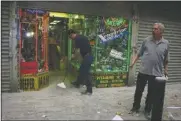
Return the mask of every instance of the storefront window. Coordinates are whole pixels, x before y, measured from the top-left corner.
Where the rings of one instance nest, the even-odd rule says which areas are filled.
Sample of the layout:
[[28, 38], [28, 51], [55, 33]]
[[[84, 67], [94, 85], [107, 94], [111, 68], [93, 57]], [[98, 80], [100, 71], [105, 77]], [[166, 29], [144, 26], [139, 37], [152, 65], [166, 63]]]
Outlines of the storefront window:
[[[77, 20], [71, 19], [70, 18], [70, 23], [71, 23], [69, 27], [88, 37], [89, 40], [92, 47], [92, 53], [94, 56], [94, 64], [92, 64], [92, 72], [127, 72], [128, 70], [129, 61], [130, 41], [131, 31], [130, 27], [131, 25], [129, 21], [123, 18], [105, 17], [88, 16], [84, 16], [84, 19]], [[72, 63], [77, 66], [77, 69], [80, 65], [80, 60], [72, 60]], [[74, 48], [74, 44], [72, 44], [72, 48]]]
[[98, 33], [97, 44], [96, 49], [97, 47], [97, 52], [96, 56], [97, 58], [96, 67], [96, 71], [111, 72], [126, 72], [128, 67], [129, 62], [128, 60], [129, 55], [128, 51], [129, 47], [129, 37], [130, 33], [129, 26], [129, 21], [125, 19], [121, 18], [114, 18], [112, 17], [108, 18], [100, 17], [98, 21], [99, 23], [99, 28]]
[[[28, 9], [21, 9], [19, 10], [20, 22], [19, 32], [20, 34], [20, 52], [21, 62], [22, 72], [29, 73], [29, 71], [33, 73], [36, 73], [36, 71], [43, 71], [48, 70], [47, 61], [48, 59], [47, 54], [48, 50], [47, 46], [48, 32], [48, 19], [49, 21], [48, 13], [44, 11], [40, 10]], [[30, 68], [27, 66], [31, 66]]]

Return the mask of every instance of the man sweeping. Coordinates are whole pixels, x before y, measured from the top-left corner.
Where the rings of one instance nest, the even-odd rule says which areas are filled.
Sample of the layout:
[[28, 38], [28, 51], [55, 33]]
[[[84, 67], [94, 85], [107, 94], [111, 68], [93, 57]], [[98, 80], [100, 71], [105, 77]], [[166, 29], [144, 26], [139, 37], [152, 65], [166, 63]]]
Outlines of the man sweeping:
[[81, 87], [79, 86], [85, 82], [87, 88], [85, 92], [82, 92], [82, 94], [86, 94], [91, 95], [92, 93], [92, 83], [90, 77], [90, 73], [91, 65], [93, 62], [93, 56], [91, 54], [91, 48], [88, 38], [82, 35], [77, 34], [74, 30], [70, 29], [68, 32], [69, 37], [73, 40], [75, 41], [75, 46], [76, 48], [72, 58], [75, 58], [79, 52], [81, 55], [83, 60], [82, 61], [79, 69], [79, 73], [76, 81], [71, 84], [75, 85], [77, 88]]

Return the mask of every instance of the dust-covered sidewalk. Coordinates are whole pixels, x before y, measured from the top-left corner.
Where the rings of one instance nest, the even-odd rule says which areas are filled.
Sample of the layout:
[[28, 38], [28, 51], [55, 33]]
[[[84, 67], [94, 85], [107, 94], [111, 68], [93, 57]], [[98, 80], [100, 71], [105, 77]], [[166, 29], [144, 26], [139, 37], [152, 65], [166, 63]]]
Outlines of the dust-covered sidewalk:
[[[56, 82], [47, 88], [39, 91], [33, 92], [9, 93], [2, 93], [2, 119], [7, 120], [29, 119], [44, 120], [111, 120], [115, 116], [116, 112], [121, 112], [121, 117], [125, 120], [132, 120], [130, 119], [139, 120], [145, 120], [143, 114], [143, 110], [144, 106], [145, 96], [147, 92], [146, 88], [142, 101], [142, 106], [140, 116], [133, 116], [128, 113], [132, 106], [133, 101], [133, 97], [135, 89], [135, 86], [131, 87], [109, 88], [102, 88], [98, 89], [94, 88], [94, 92], [92, 96], [80, 95], [80, 89], [72, 88], [69, 87], [65, 89], [63, 89], [56, 87]], [[163, 118], [168, 120], [168, 112], [172, 114], [174, 118], [178, 118], [181, 114], [181, 109], [168, 109], [165, 107], [171, 107], [175, 106], [177, 107], [181, 107], [181, 83], [173, 84], [167, 84], [164, 109], [164, 113]]]

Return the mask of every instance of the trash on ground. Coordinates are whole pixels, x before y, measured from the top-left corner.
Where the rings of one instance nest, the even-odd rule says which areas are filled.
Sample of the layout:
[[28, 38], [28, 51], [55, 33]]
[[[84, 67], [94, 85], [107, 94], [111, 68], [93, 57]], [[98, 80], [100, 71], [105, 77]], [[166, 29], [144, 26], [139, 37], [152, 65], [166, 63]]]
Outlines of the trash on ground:
[[48, 117], [46, 115], [42, 115], [43, 118]]
[[122, 116], [117, 115], [111, 120], [117, 120], [122, 121], [124, 120], [120, 117]]
[[121, 105], [123, 103], [119, 102], [118, 101], [118, 105]]
[[168, 117], [170, 120], [174, 120], [174, 117], [171, 112], [168, 112]]
[[181, 109], [181, 107], [167, 107], [167, 109]]
[[62, 88], [66, 88], [65, 84], [63, 82], [56, 85], [59, 87]]

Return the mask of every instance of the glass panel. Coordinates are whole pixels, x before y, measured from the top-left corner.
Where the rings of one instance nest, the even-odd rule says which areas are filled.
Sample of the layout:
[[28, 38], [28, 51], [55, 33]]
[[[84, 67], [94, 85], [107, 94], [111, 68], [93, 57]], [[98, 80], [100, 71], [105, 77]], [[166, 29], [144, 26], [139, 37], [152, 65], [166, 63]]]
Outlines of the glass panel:
[[97, 50], [97, 60], [96, 65], [97, 63], [96, 70], [96, 71], [101, 72], [126, 72], [129, 60], [128, 62], [128, 49], [129, 45], [128, 41], [130, 41], [129, 38], [129, 21], [125, 19], [121, 18], [107, 17], [99, 17], [99, 24], [98, 40], [96, 48]]
[[[129, 61], [130, 57], [129, 58], [130, 47], [131, 27], [131, 23], [129, 20], [119, 17], [116, 18], [112, 17], [105, 17], [89, 16], [85, 16], [84, 19], [72, 18], [71, 17], [69, 21], [70, 23], [69, 28], [71, 28], [75, 30], [80, 34], [87, 36], [90, 41], [90, 43], [92, 47], [92, 53], [94, 56], [94, 64], [92, 64], [92, 72], [128, 72]], [[81, 65], [79, 60], [72, 60], [72, 62], [77, 68]], [[72, 43], [72, 48], [74, 48], [74, 43]]]

